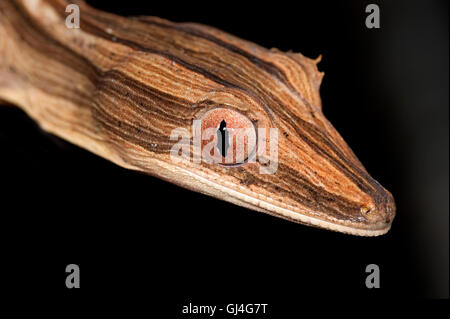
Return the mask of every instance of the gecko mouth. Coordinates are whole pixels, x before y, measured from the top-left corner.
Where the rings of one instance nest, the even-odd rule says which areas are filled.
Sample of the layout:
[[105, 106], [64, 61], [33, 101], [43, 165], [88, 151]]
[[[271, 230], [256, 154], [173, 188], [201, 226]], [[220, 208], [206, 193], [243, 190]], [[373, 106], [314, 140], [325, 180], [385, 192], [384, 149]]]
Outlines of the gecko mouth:
[[[206, 193], [225, 200], [234, 204], [294, 222], [310, 226], [353, 235], [370, 237], [382, 235], [389, 231], [395, 214], [395, 203], [389, 193], [385, 198], [385, 203], [375, 207], [366, 212], [366, 216], [361, 215], [361, 219], [356, 218], [345, 220], [339, 219], [320, 212], [315, 213], [297, 206], [289, 205], [273, 198], [249, 191], [243, 191], [239, 189], [241, 185], [231, 183], [228, 185], [221, 180], [216, 181], [205, 175], [186, 170], [182, 174], [186, 174], [197, 180], [206, 189], [211, 189]], [[220, 192], [220, 196], [216, 195]]]
[[[394, 214], [389, 214], [388, 218], [370, 223], [364, 223], [352, 221], [338, 220], [330, 218], [326, 219], [312, 216], [310, 212], [302, 212], [298, 209], [294, 207], [287, 207], [281, 203], [272, 203], [254, 197], [246, 202], [251, 206], [249, 208], [274, 216], [305, 225], [348, 234], [352, 235], [370, 237], [379, 236], [385, 234], [390, 230]], [[246, 200], [245, 196], [238, 196], [245, 200]]]
[[314, 216], [308, 211], [302, 212], [298, 207], [288, 207], [281, 202], [273, 202], [253, 197], [251, 199], [241, 195], [237, 196], [247, 201], [248, 204], [253, 206], [249, 208], [294, 222], [315, 227], [353, 235], [371, 237], [386, 234], [390, 229], [395, 213], [395, 209], [389, 209], [388, 213], [375, 209], [370, 212], [373, 215], [384, 216], [370, 222], [359, 222], [351, 220], [342, 220], [331, 218], [328, 215], [326, 218]]

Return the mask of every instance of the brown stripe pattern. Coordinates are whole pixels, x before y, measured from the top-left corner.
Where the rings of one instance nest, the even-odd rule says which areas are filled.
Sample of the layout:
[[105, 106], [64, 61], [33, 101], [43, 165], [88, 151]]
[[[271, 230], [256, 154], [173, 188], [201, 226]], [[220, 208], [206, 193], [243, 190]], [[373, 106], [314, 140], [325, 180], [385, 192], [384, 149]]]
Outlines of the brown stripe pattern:
[[[370, 236], [383, 234], [389, 230], [395, 213], [395, 205], [391, 194], [369, 175], [353, 153], [322, 113], [319, 89], [323, 74], [317, 70], [317, 62], [298, 54], [269, 50], [210, 27], [192, 23], [174, 23], [155, 17], [126, 18], [102, 12], [79, 1], [81, 16], [80, 29], [68, 29], [65, 25], [67, 2], [60, 0], [30, 0], [26, 1], [1, 1], [0, 7], [0, 98], [20, 106], [45, 129], [120, 165], [156, 176], [181, 186], [243, 206], [297, 222], [352, 234]], [[256, 127], [277, 128], [279, 132], [278, 151], [278, 168], [275, 174], [261, 174], [259, 162], [230, 167], [205, 163], [186, 162], [174, 163], [170, 158], [170, 150], [175, 142], [169, 138], [173, 129], [182, 127], [191, 132], [192, 122], [201, 114], [211, 109], [224, 106], [239, 112], [252, 121]]]

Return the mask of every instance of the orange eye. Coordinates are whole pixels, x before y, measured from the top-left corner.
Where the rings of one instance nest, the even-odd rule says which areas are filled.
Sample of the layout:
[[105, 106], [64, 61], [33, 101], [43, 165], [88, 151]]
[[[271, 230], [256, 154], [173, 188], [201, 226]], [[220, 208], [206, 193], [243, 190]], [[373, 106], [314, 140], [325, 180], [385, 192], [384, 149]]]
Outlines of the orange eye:
[[204, 114], [201, 120], [202, 148], [202, 158], [206, 161], [212, 163], [218, 163], [226, 165], [231, 165], [242, 164], [255, 154], [257, 137], [255, 128], [252, 122], [244, 115], [234, 110], [222, 108], [216, 108]]

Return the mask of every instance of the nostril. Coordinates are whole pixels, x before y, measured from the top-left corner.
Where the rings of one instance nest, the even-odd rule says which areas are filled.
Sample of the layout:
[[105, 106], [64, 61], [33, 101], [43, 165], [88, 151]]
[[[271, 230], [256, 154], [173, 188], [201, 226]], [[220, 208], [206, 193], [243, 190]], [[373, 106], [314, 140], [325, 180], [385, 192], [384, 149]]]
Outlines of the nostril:
[[360, 210], [363, 217], [368, 221], [372, 223], [376, 223], [382, 221], [384, 221], [385, 217], [383, 216], [384, 214], [375, 206], [362, 206]]
[[375, 209], [374, 207], [364, 206], [360, 208], [360, 211], [363, 216], [368, 219], [372, 219], [372, 216]]
[[395, 216], [395, 203], [391, 194], [386, 192], [382, 197], [378, 197], [378, 201], [364, 205], [360, 208], [361, 215], [365, 218], [367, 222], [372, 223], [379, 223], [390, 224], [393, 220]]

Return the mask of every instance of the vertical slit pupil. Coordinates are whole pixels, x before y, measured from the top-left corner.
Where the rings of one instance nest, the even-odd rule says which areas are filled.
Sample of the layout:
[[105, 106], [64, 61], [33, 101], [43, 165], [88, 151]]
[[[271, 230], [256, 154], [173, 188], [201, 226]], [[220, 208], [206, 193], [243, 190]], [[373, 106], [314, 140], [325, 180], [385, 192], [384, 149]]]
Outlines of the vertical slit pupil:
[[229, 147], [228, 135], [228, 131], [226, 129], [226, 124], [225, 120], [222, 120], [217, 131], [218, 140], [217, 145], [217, 147], [222, 157], [226, 157], [228, 147]]

